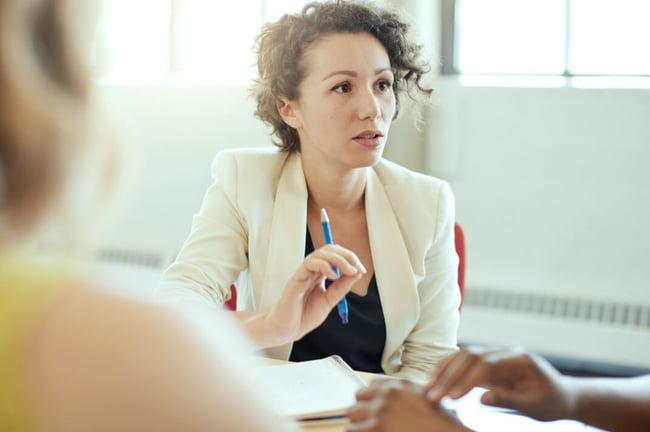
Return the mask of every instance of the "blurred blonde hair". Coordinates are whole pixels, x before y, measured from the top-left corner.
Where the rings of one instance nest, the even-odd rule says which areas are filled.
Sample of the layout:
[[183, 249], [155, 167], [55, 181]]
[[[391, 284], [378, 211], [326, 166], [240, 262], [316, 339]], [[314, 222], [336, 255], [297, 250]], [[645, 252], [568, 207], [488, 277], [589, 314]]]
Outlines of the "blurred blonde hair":
[[[59, 200], [74, 164], [80, 156], [81, 148], [97, 144], [94, 128], [96, 122], [93, 114], [89, 54], [92, 34], [89, 17], [79, 11], [88, 12], [88, 6], [94, 3], [87, 0], [1, 0], [0, 8], [0, 238], [4, 240], [17, 235], [29, 234]], [[108, 171], [113, 171], [110, 161], [102, 167]]]

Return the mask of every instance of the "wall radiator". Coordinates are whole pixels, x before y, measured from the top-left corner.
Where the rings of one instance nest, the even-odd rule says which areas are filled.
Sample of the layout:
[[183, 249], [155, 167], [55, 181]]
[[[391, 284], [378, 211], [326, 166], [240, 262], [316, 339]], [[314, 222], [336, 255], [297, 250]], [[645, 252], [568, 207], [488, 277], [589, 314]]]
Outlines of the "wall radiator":
[[587, 364], [612, 364], [625, 368], [636, 368], [650, 371], [650, 304], [597, 300], [576, 297], [525, 293], [517, 291], [472, 286], [466, 290], [465, 300], [461, 315], [459, 342], [493, 345], [521, 345], [549, 356], [570, 359]]

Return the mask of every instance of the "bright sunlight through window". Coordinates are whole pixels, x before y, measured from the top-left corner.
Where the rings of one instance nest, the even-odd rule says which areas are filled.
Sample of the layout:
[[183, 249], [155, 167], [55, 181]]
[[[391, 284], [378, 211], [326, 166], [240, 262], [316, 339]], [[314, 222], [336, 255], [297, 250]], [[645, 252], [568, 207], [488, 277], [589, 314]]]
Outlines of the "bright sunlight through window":
[[648, 45], [650, 41], [650, 0], [571, 0], [571, 14], [572, 18], [569, 49], [570, 53], [568, 67], [570, 74], [621, 75], [650, 75], [650, 58]]
[[650, 27], [647, 23], [650, 12], [650, 0], [455, 0], [454, 69], [461, 74], [598, 75], [650, 75], [650, 58], [647, 45], [650, 40]]
[[561, 74], [564, 66], [564, 35], [565, 12], [564, 0], [459, 0], [457, 10], [456, 56], [458, 69], [463, 73], [476, 73], [547, 74]]
[[193, 82], [206, 82], [218, 84], [248, 84], [255, 75], [253, 47], [254, 41], [264, 22], [277, 19], [283, 14], [297, 12], [308, 0], [241, 0], [227, 3], [215, 0], [105, 0], [103, 13], [95, 43], [95, 56], [98, 75], [106, 79], [130, 83], [153, 83], [176, 79]]

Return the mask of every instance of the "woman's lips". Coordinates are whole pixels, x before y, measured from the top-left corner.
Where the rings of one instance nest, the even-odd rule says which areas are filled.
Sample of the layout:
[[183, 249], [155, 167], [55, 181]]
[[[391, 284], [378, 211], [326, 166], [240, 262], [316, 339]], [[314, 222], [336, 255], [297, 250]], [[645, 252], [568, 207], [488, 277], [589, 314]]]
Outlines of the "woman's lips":
[[382, 136], [375, 136], [371, 138], [369, 137], [358, 137], [354, 138], [354, 141], [365, 147], [373, 148], [376, 147], [380, 146], [383, 138]]
[[384, 138], [383, 134], [378, 133], [370, 131], [358, 135], [353, 140], [365, 147], [373, 148], [380, 146]]

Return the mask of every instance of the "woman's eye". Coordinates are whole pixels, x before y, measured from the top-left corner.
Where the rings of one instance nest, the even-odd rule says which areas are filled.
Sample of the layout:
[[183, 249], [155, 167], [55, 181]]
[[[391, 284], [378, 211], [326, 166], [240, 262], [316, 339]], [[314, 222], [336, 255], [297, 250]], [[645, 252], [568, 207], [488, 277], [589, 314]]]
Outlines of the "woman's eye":
[[349, 84], [350, 83], [341, 83], [333, 88], [332, 90], [339, 93], [346, 93], [350, 91], [351, 87]]
[[377, 87], [380, 91], [385, 91], [389, 90], [392, 86], [392, 84], [390, 81], [386, 80], [381, 80], [383, 81], [378, 82]]

